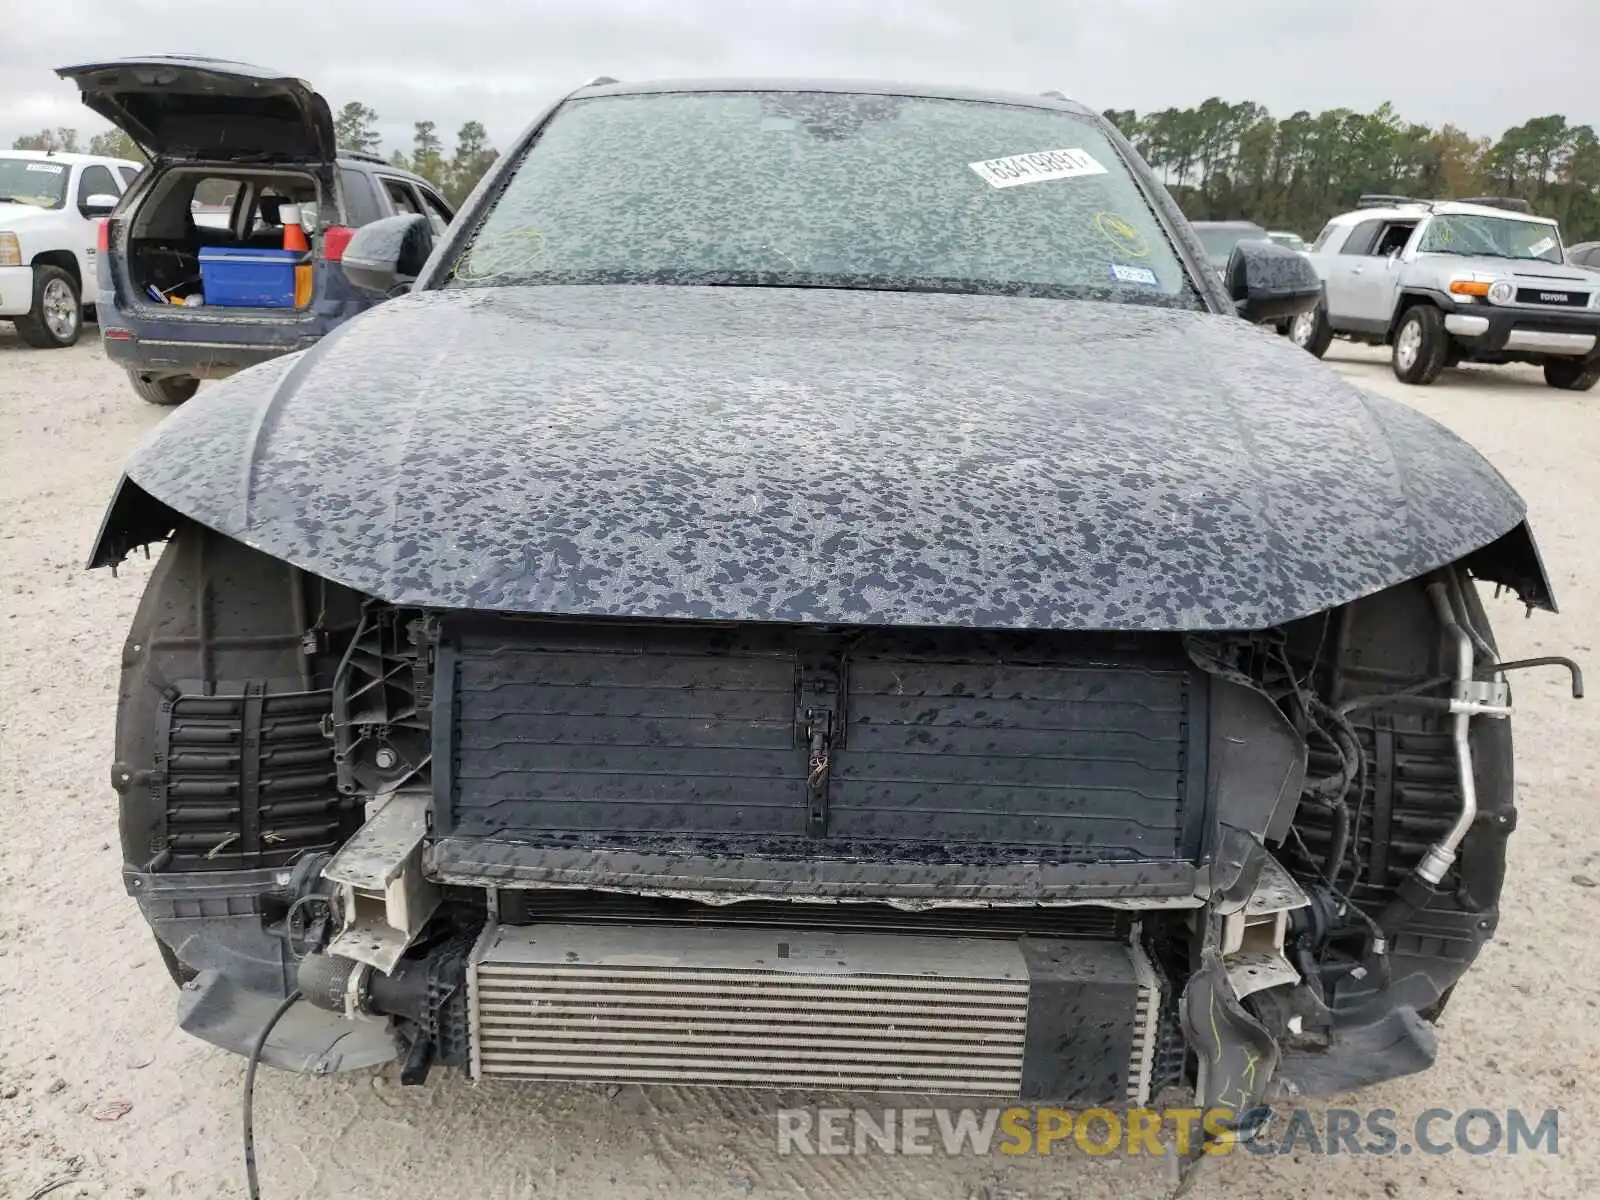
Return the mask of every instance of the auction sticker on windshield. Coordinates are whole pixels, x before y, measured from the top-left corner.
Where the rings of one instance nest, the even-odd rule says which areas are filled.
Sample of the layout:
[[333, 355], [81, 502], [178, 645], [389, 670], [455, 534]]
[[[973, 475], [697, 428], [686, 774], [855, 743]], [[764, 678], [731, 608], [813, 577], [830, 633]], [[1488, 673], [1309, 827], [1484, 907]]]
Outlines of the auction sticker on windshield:
[[1106, 168], [1083, 149], [1072, 148], [1023, 154], [970, 163], [969, 167], [994, 188], [1006, 188], [1024, 184], [1086, 176], [1106, 174]]
[[34, 172], [56, 174], [61, 174], [65, 168], [61, 165], [57, 164], [35, 163], [27, 165], [25, 171]]

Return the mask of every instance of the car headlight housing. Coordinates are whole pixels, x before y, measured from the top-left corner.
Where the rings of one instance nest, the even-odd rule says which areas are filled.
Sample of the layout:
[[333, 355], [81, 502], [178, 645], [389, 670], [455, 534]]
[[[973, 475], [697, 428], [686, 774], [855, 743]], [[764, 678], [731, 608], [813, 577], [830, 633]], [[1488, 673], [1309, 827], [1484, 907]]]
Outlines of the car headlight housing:
[[1516, 287], [1510, 280], [1499, 280], [1491, 285], [1487, 293], [1487, 299], [1491, 304], [1500, 305], [1510, 304], [1515, 298]]
[[22, 262], [19, 242], [16, 233], [0, 231], [0, 267], [21, 266]]

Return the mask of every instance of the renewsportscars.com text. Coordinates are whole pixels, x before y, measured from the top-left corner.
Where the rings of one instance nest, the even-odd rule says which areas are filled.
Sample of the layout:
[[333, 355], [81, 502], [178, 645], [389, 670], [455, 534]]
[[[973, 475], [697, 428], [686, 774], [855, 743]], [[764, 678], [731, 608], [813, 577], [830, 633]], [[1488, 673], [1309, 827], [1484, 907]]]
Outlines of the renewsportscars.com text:
[[1241, 1138], [1232, 1127], [1238, 1116], [1235, 1110], [1186, 1108], [1114, 1110], [1011, 1107], [1003, 1109], [885, 1108], [875, 1110], [838, 1108], [786, 1109], [777, 1111], [778, 1154], [845, 1156], [878, 1153], [905, 1155], [1020, 1155], [1062, 1153], [1149, 1155], [1229, 1154], [1408, 1155], [1559, 1153], [1559, 1111], [1430, 1108], [1409, 1119], [1390, 1109], [1331, 1108], [1316, 1112], [1299, 1108], [1279, 1112], [1255, 1137]]

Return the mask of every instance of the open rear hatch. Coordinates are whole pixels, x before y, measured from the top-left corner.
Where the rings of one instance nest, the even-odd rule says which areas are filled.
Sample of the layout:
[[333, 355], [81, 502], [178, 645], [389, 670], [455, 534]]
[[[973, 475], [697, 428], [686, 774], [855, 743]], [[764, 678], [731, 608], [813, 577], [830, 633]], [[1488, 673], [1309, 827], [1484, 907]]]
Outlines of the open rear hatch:
[[220, 161], [332, 162], [337, 150], [332, 117], [326, 100], [303, 81], [272, 70], [241, 63], [186, 56], [153, 56], [62, 67], [57, 74], [78, 84], [85, 104], [126, 132], [154, 158]]

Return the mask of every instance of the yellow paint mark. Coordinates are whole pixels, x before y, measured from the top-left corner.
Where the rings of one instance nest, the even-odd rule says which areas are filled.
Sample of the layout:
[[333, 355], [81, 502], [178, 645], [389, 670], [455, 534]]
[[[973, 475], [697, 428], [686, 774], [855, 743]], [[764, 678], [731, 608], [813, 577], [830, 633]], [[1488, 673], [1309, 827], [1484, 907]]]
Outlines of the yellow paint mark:
[[1095, 214], [1094, 223], [1105, 238], [1121, 253], [1133, 258], [1143, 258], [1149, 255], [1149, 245], [1143, 233], [1127, 219], [1114, 213], [1100, 212]]

